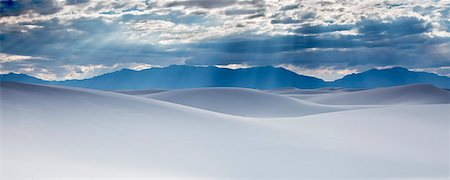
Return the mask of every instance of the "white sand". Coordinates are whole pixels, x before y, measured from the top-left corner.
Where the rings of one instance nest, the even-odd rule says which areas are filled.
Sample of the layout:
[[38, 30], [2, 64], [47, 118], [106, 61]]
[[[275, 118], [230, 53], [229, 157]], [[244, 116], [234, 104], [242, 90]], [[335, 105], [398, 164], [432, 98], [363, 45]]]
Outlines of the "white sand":
[[[143, 97], [111, 92], [81, 89], [31, 85], [2, 82], [0, 91], [1, 129], [0, 167], [3, 179], [148, 179], [159, 179], [163, 177], [205, 179], [229, 178], [272, 179], [289, 178], [293, 179], [306, 178], [348, 179], [387, 178], [415, 178], [419, 179], [446, 178], [449, 173], [449, 130], [450, 104], [376, 106], [378, 108], [350, 110], [298, 117], [278, 118], [248, 118], [209, 111]], [[252, 90], [245, 90], [244, 96], [240, 97], [248, 100], [254, 105], [264, 102], [274, 101], [283, 105], [279, 97]], [[270, 98], [268, 100], [259, 100], [255, 103], [254, 97]]]
[[372, 105], [377, 104], [384, 105], [397, 104], [401, 105], [408, 104], [450, 104], [450, 92], [446, 90], [440, 89], [431, 85], [417, 84], [415, 85], [409, 85], [392, 87], [380, 88], [366, 90], [354, 92], [332, 93], [327, 94], [322, 96], [315, 96], [314, 98], [310, 98], [311, 101], [323, 104], [343, 105], [347, 104], [360, 105]]
[[308, 115], [334, 111], [345, 110], [344, 108], [333, 106], [322, 105], [311, 102], [296, 99], [280, 95], [252, 89], [238, 88], [199, 88], [197, 89], [193, 89], [175, 90], [166, 92], [151, 94], [144, 97], [146, 97], [184, 105], [221, 113], [250, 117], [258, 117], [262, 118], [273, 117], [291, 117]]

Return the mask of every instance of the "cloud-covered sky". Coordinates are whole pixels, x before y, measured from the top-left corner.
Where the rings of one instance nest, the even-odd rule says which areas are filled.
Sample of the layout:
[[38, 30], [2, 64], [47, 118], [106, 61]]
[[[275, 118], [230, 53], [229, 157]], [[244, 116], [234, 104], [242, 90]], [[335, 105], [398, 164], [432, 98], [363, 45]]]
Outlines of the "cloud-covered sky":
[[438, 0], [268, 0], [138, 0], [133, 1], [111, 0], [106, 1], [88, 0], [0, 0], [0, 73], [12, 72], [29, 74], [40, 78], [54, 80], [86, 78], [124, 68], [141, 69], [179, 64], [236, 68], [269, 65], [287, 68], [298, 73], [315, 76], [328, 80], [336, 79], [350, 73], [357, 72], [377, 67], [401, 66], [417, 70], [429, 71], [444, 75], [450, 76], [450, 1]]

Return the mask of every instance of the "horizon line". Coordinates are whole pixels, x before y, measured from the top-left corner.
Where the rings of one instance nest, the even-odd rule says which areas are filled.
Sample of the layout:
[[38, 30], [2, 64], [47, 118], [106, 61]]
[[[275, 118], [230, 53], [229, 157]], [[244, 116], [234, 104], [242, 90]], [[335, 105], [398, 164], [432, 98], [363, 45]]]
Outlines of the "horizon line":
[[269, 67], [277, 69], [282, 69], [296, 74], [302, 76], [310, 77], [319, 79], [325, 82], [333, 82], [343, 78], [347, 76], [355, 74], [359, 74], [373, 70], [389, 70], [398, 68], [402, 69], [406, 69], [408, 71], [420, 73], [428, 73], [433, 74], [438, 76], [450, 78], [449, 76], [443, 75], [438, 74], [434, 72], [424, 71], [419, 71], [412, 69], [407, 68], [400, 66], [374, 67], [364, 71], [349, 73], [339, 78], [332, 80], [326, 80], [320, 77], [300, 73], [281, 66], [264, 65], [260, 66], [250, 66], [246, 65], [245, 67], [231, 68], [233, 67], [226, 67], [229, 65], [233, 65], [235, 64], [221, 65], [194, 65], [176, 64], [172, 64], [167, 66], [157, 66], [141, 69], [124, 68], [89, 77], [81, 79], [75, 79], [77, 78], [69, 79], [64, 79], [60, 80], [56, 79], [55, 80], [49, 79], [45, 79], [41, 78], [31, 75], [23, 73], [10, 72], [6, 73], [0, 73], [0, 76], [9, 74], [24, 75], [38, 79], [43, 81], [52, 82], [59, 82], [75, 80], [85, 80], [94, 78], [108, 74], [116, 73], [122, 71], [127, 70], [137, 72], [154, 69], [162, 69], [177, 66], [189, 67], [202, 68], [213, 68], [233, 70], [246, 69], [258, 68]]

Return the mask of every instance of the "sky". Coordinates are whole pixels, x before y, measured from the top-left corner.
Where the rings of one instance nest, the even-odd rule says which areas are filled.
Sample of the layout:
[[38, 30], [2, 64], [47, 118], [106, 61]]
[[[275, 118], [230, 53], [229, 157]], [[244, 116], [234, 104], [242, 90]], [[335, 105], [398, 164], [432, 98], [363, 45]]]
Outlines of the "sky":
[[244, 68], [267, 65], [286, 68], [300, 74], [308, 75], [328, 80], [334, 80], [347, 74], [364, 71], [373, 68], [386, 68], [396, 66], [402, 66], [413, 70], [433, 72], [442, 75], [450, 76], [450, 1], [446, 0], [268, 0], [138, 0], [133, 1], [113, 0], [103, 1], [87, 0], [0, 0], [0, 73], [22, 73], [48, 80], [83, 79], [125, 68], [137, 70], [173, 65], [212, 66], [231, 68]]

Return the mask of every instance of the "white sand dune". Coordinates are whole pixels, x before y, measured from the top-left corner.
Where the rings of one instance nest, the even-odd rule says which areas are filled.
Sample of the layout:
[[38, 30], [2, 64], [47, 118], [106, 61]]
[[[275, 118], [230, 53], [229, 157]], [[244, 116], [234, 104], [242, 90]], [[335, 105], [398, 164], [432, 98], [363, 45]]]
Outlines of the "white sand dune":
[[326, 88], [308, 89], [289, 88], [284, 88], [280, 89], [266, 90], [266, 92], [274, 93], [279, 94], [287, 94], [291, 95], [298, 94], [321, 94], [325, 93], [344, 92], [357, 91], [360, 89], [355, 89], [337, 88]]
[[358, 89], [338, 88], [326, 88], [308, 89], [288, 88], [285, 88], [281, 89], [267, 90], [266, 92], [278, 94], [297, 99], [310, 101], [308, 100], [316, 97], [320, 97], [326, 94], [338, 93], [351, 92], [361, 91], [363, 89]]
[[[266, 121], [269, 126], [273, 127], [277, 126], [286, 132], [290, 132], [294, 135], [309, 136], [325, 138], [334, 141], [340, 141], [340, 145], [331, 147], [338, 151], [352, 152], [356, 156], [365, 154], [371, 160], [367, 161], [360, 161], [362, 169], [354, 167], [359, 171], [371, 166], [379, 172], [366, 177], [385, 177], [387, 172], [385, 168], [392, 168], [392, 174], [386, 177], [395, 177], [399, 171], [406, 172], [418, 168], [412, 174], [404, 176], [411, 179], [415, 176], [426, 179], [430, 178], [427, 171], [433, 171], [436, 173], [434, 177], [447, 177], [449, 172], [450, 144], [449, 128], [450, 122], [450, 104], [437, 104], [435, 105], [429, 105], [393, 106], [382, 108], [365, 109], [328, 113], [315, 115], [298, 118], [290, 118], [271, 120]], [[351, 165], [350, 160], [347, 164], [342, 160], [344, 166]], [[422, 167], [416, 166], [418, 162]], [[385, 167], [378, 169], [381, 166]]]
[[[234, 117], [151, 99], [116, 93], [92, 90], [19, 84], [2, 82], [1, 89], [2, 161], [4, 176], [51, 176], [56, 177], [93, 176], [175, 176], [226, 175], [228, 170], [238, 173], [245, 173], [240, 168], [231, 166], [228, 161], [234, 162], [229, 157], [235, 157], [234, 163], [238, 164], [261, 157], [264, 151], [270, 152], [270, 149], [252, 152], [257, 154], [252, 156], [248, 151], [253, 148], [267, 146], [278, 147], [279, 142], [273, 139], [278, 135], [248, 119]], [[237, 158], [242, 150], [251, 157], [241, 159]]]
[[366, 90], [354, 92], [349, 92], [328, 94], [320, 96], [315, 96], [311, 98], [308, 98], [308, 100], [322, 104], [339, 105], [382, 105], [405, 104], [450, 104], [450, 92], [430, 85], [422, 84], [417, 84], [415, 85], [409, 85], [392, 87], [380, 88]]
[[145, 96], [146, 97], [184, 105], [221, 113], [250, 117], [288, 117], [301, 116], [336, 111], [345, 109], [340, 107], [321, 105], [284, 96], [253, 89], [237, 88], [199, 88], [197, 89], [184, 89], [152, 94]]
[[157, 93], [168, 91], [169, 91], [171, 90], [157, 89], [151, 89], [147, 90], [141, 90], [125, 91], [117, 91], [115, 92], [119, 92], [124, 94], [135, 95], [147, 95]]
[[343, 111], [301, 117], [281, 118], [247, 118], [222, 114], [142, 97], [102, 91], [11, 83], [1, 82], [0, 87], [0, 131], [0, 166], [2, 179], [160, 179], [165, 176], [175, 179], [188, 178], [216, 179], [221, 178], [277, 179], [286, 178], [296, 179], [326, 178], [330, 179], [343, 178], [446, 178], [449, 172], [448, 156], [449, 148], [449, 104], [434, 105], [394, 106], [383, 108]]

